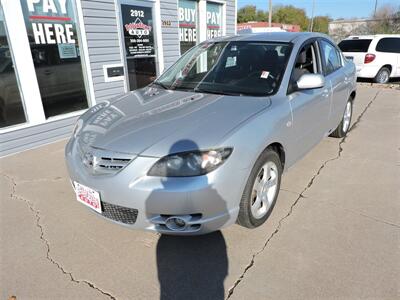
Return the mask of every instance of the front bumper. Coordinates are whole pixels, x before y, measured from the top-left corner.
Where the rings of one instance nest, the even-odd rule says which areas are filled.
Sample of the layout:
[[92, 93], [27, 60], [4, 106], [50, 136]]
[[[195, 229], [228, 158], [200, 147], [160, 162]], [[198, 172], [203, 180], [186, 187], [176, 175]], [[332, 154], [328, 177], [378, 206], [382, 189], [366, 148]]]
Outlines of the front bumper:
[[[204, 176], [173, 178], [166, 178], [147, 176], [147, 172], [150, 168], [159, 158], [138, 156], [129, 163], [124, 169], [113, 175], [93, 175], [82, 163], [76, 144], [73, 139], [67, 144], [65, 153], [67, 166], [71, 180], [85, 185], [99, 192], [103, 208], [103, 214], [93, 212], [114, 222], [133, 228], [149, 230], [167, 234], [186, 235], [203, 234], [217, 230], [235, 223], [238, 214], [240, 200], [249, 170], [237, 170], [229, 159], [218, 169]], [[165, 224], [168, 218], [181, 215], [187, 222], [187, 226], [182, 230], [171, 230]], [[125, 209], [137, 214], [126, 223], [123, 219], [115, 217], [117, 215], [121, 217], [120, 212]], [[105, 209], [111, 209], [114, 214], [105, 213]]]

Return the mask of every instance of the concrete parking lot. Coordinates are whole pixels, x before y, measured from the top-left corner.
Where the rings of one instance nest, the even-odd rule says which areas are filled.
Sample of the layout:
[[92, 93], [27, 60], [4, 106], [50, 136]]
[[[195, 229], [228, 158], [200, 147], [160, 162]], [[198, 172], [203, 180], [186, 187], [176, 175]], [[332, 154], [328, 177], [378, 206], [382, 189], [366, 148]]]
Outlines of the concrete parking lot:
[[400, 89], [377, 88], [359, 85], [351, 131], [344, 140], [326, 138], [301, 161], [284, 175], [279, 199], [271, 216], [264, 225], [254, 230], [245, 229], [235, 225], [216, 233], [198, 237], [174, 237], [133, 230], [107, 222], [91, 213], [76, 201], [66, 173], [63, 156], [65, 141], [60, 142], [0, 159], [1, 173], [0, 240], [0, 300], [14, 295], [19, 299], [276, 299], [400, 299]]

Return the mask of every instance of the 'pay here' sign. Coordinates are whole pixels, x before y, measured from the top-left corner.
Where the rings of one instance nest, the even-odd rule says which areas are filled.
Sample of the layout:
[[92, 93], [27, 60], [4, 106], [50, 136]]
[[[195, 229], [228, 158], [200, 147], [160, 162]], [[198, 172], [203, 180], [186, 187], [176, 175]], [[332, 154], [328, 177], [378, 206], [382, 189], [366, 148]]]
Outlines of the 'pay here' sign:
[[29, 13], [29, 20], [31, 21], [34, 40], [36, 44], [75, 44], [73, 25], [67, 22], [72, 20], [68, 13], [68, 6], [71, 0], [26, 0]]

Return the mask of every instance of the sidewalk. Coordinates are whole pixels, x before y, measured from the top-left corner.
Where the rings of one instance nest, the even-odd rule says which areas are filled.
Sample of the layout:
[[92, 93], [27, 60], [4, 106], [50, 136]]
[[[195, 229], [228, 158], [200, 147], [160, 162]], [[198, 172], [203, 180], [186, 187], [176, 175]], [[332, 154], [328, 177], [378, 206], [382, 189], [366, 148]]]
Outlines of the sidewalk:
[[329, 298], [366, 299], [394, 299], [400, 296], [400, 90], [360, 86], [354, 108], [353, 127], [347, 138], [342, 141], [328, 137], [283, 177], [282, 189], [274, 210], [266, 224], [254, 230], [248, 230], [235, 225], [220, 232], [200, 237], [178, 238], [131, 230], [108, 222], [90, 213], [76, 201], [64, 165], [64, 141], [0, 159], [0, 273], [0, 299], [6, 299], [11, 295], [16, 295], [18, 299], [158, 299], [162, 293], [164, 299], [323, 299]]

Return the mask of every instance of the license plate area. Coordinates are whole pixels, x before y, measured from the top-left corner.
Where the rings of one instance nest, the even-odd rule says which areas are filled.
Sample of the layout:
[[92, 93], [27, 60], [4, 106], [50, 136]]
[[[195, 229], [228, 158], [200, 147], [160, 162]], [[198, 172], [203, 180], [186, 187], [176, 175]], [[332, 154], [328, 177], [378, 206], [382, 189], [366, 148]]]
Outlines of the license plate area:
[[92, 209], [99, 213], [102, 213], [102, 210], [100, 196], [99, 192], [91, 188], [79, 183], [74, 181], [74, 186], [77, 200]]

